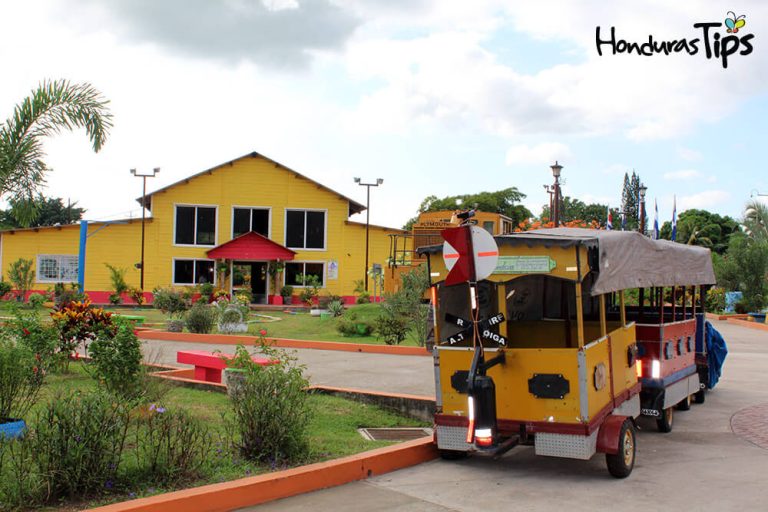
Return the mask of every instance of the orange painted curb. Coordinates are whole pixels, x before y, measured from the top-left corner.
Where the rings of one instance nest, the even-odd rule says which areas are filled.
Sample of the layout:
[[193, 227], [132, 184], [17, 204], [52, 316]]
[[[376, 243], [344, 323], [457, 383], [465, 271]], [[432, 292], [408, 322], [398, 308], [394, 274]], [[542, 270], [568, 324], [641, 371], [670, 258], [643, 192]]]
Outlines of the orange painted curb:
[[[425, 347], [410, 347], [383, 345], [374, 345], [353, 343], [318, 341], [299, 340], [279, 338], [268, 338], [278, 347], [288, 348], [325, 350], [396, 355], [425, 356], [432, 356]], [[241, 344], [245, 345], [256, 344], [260, 338], [252, 336], [209, 334], [179, 333], [146, 329], [138, 333], [139, 338], [148, 340], [174, 341], [230, 345], [236, 345]]]
[[740, 326], [758, 330], [768, 331], [768, 324], [731, 318], [727, 320], [728, 323], [738, 325]]
[[101, 512], [222, 512], [255, 505], [312, 491], [344, 484], [425, 462], [438, 457], [438, 452], [431, 438], [423, 438], [334, 460], [219, 484], [215, 484], [138, 499], [96, 508], [89, 510]]
[[744, 319], [749, 318], [749, 314], [737, 314], [733, 313], [729, 314], [724, 314], [706, 313], [705, 315], [707, 319], [713, 320], [726, 321], [730, 319]]
[[324, 385], [318, 385], [316, 386], [310, 386], [307, 390], [313, 390], [334, 392], [356, 394], [360, 394], [393, 398], [399, 398], [413, 400], [435, 401], [435, 396], [415, 395], [399, 393], [382, 392], [352, 388], [343, 388]]

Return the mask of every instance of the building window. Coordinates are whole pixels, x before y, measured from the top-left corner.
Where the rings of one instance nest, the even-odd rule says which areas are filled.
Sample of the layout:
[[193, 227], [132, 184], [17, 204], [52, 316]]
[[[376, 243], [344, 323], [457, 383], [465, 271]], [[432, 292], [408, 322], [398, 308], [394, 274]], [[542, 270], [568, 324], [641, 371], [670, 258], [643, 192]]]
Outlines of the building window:
[[74, 255], [38, 255], [37, 258], [36, 272], [37, 282], [44, 283], [73, 282], [78, 282], [78, 256]]
[[235, 207], [233, 210], [233, 231], [232, 238], [235, 238], [251, 231], [258, 233], [269, 238], [269, 230], [270, 210], [262, 208], [239, 208]]
[[483, 224], [483, 228], [491, 234], [493, 235], [494, 233], [494, 222], [492, 221], [484, 221]]
[[285, 284], [290, 286], [301, 287], [306, 285], [306, 276], [313, 275], [317, 276], [320, 279], [321, 287], [325, 287], [325, 278], [324, 265], [323, 263], [301, 262], [286, 262], [285, 267]]
[[215, 284], [214, 260], [175, 259], [173, 271], [173, 283], [177, 285], [194, 285], [206, 283]]
[[290, 248], [299, 249], [325, 249], [325, 211], [307, 210], [286, 210], [286, 246]]
[[176, 206], [175, 244], [180, 245], [206, 245], [210, 246], [215, 245], [216, 233], [216, 207], [190, 206]]

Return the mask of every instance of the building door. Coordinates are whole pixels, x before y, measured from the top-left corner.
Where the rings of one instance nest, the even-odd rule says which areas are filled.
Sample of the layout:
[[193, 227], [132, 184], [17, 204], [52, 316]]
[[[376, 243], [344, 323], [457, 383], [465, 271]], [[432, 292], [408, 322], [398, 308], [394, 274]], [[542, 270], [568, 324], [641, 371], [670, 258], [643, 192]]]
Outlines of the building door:
[[234, 261], [233, 266], [234, 276], [233, 283], [233, 290], [236, 294], [238, 289], [245, 289], [251, 292], [253, 303], [260, 304], [267, 304], [267, 262]]

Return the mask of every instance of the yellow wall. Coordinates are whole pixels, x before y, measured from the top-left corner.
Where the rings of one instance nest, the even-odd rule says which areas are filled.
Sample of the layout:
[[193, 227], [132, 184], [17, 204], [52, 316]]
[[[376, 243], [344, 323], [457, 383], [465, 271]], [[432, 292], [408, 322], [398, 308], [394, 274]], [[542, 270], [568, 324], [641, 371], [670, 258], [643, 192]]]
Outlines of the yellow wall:
[[[149, 291], [158, 286], [172, 285], [174, 258], [205, 258], [210, 246], [175, 246], [174, 241], [175, 204], [217, 206], [216, 246], [232, 239], [232, 206], [270, 208], [270, 239], [285, 246], [285, 210], [294, 208], [326, 210], [326, 250], [298, 250], [294, 261], [322, 262], [326, 264], [333, 259], [339, 264], [338, 280], [329, 280], [326, 274], [324, 293], [352, 295], [355, 280], [363, 278], [365, 265], [365, 226], [348, 222], [349, 201], [334, 193], [262, 157], [245, 157], [151, 195], [152, 219], [146, 226], [145, 265], [145, 289]], [[104, 262], [129, 269], [127, 276], [130, 285], [139, 286], [139, 272], [133, 265], [140, 260], [140, 220], [126, 225], [111, 225], [89, 239], [86, 269], [86, 290], [110, 290], [109, 275]], [[47, 228], [36, 231], [3, 232], [2, 267], [6, 274], [9, 263], [21, 256], [35, 260], [37, 254], [78, 254], [79, 225], [59, 228]], [[388, 234], [400, 231], [371, 226], [369, 262], [385, 265], [389, 250]]]

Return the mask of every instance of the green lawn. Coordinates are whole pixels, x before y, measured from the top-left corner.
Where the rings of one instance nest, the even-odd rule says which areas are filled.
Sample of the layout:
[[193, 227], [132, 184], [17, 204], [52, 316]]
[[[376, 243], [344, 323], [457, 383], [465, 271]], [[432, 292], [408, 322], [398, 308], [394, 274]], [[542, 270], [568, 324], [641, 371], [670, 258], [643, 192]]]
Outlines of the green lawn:
[[[387, 442], [364, 440], [357, 431], [359, 427], [428, 426], [423, 422], [396, 414], [380, 408], [328, 395], [312, 394], [310, 399], [313, 415], [309, 430], [311, 453], [306, 463], [328, 460], [391, 444]], [[189, 487], [230, 480], [284, 468], [267, 466], [247, 461], [227, 451], [225, 420], [231, 415], [228, 397], [222, 393], [193, 389], [165, 384], [162, 390], [163, 396], [157, 402], [169, 411], [178, 408], [183, 408], [204, 422], [212, 432], [215, 446], [203, 478], [192, 483]], [[69, 374], [49, 374], [38, 403], [28, 415], [28, 422], [33, 426], [36, 413], [43, 409], [45, 403], [53, 399], [61, 392], [94, 389], [97, 383], [88, 373], [86, 365], [78, 362], [71, 365]], [[111, 494], [100, 497], [87, 504], [91, 506], [173, 490], [154, 486], [151, 482], [137, 482], [132, 486], [113, 490]], [[129, 453], [124, 456], [124, 470], [129, 472], [132, 458]]]

